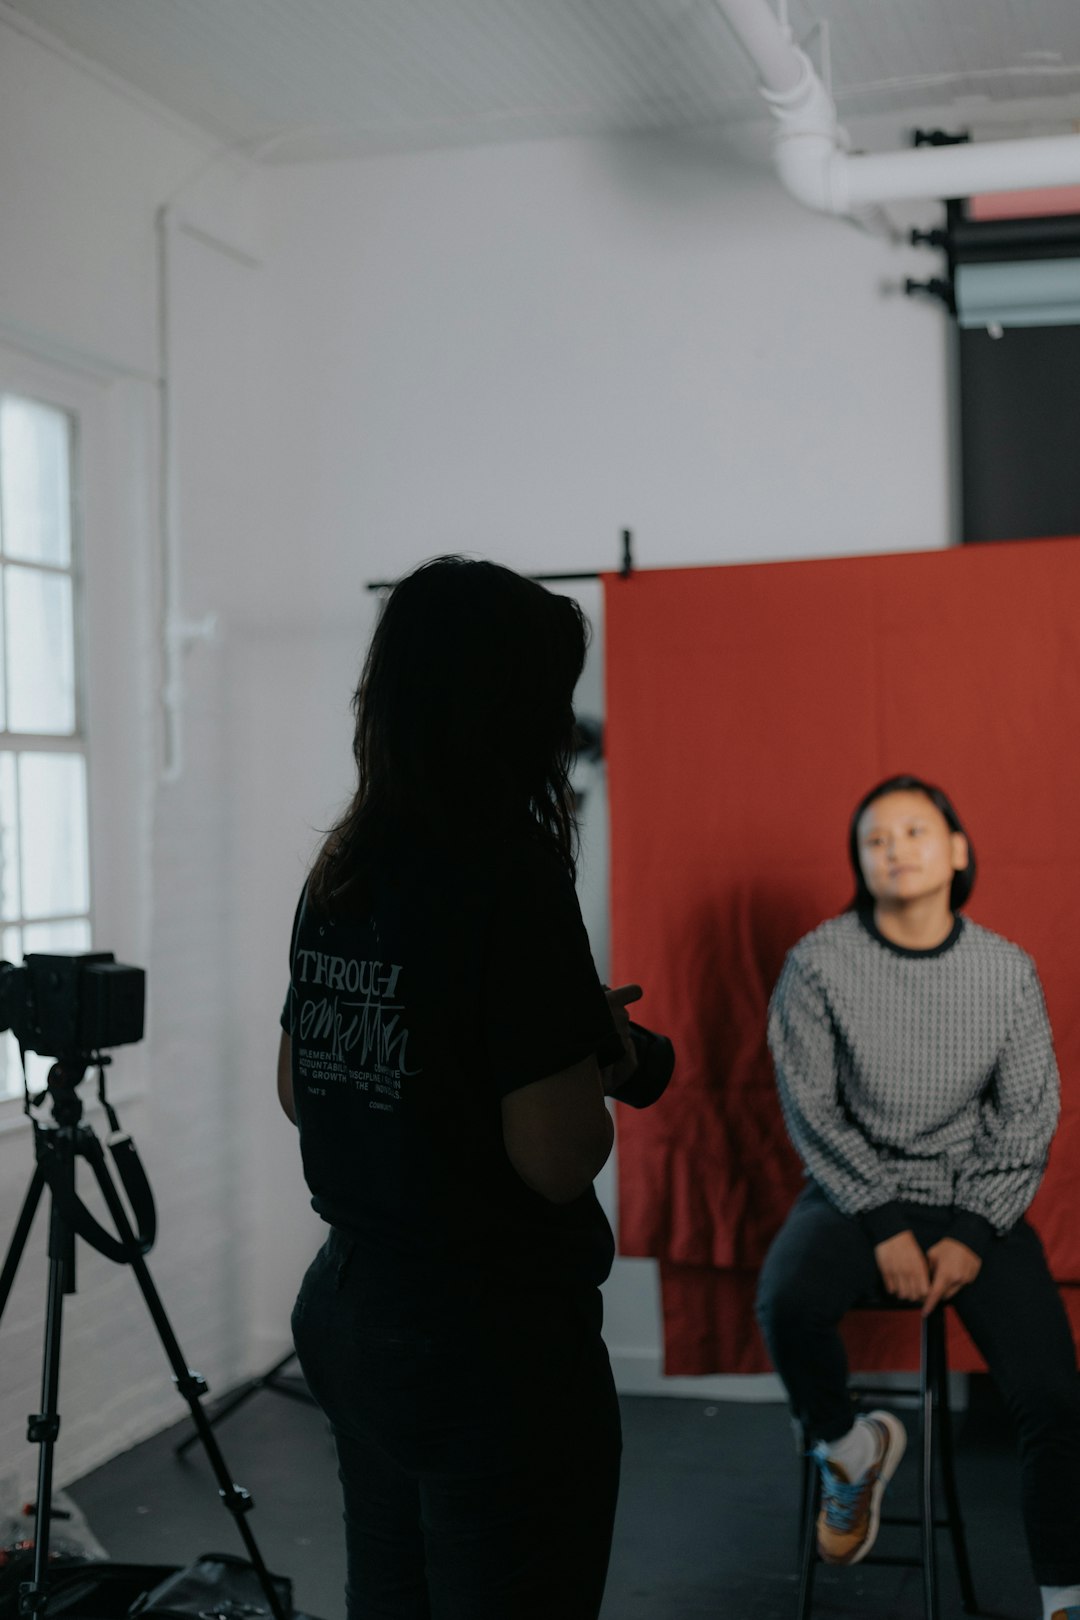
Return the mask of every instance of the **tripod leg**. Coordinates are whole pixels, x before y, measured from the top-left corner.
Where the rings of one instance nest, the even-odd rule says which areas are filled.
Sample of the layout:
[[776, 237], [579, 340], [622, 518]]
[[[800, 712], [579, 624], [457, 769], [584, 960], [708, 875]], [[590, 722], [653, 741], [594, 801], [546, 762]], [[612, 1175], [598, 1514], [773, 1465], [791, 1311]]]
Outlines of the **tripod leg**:
[[0, 1276], [0, 1319], [2, 1317], [44, 1186], [44, 1177], [39, 1167], [36, 1166], [8, 1250]]
[[63, 1295], [72, 1289], [74, 1249], [74, 1238], [54, 1205], [51, 1212], [49, 1246], [49, 1272], [43, 1365], [41, 1410], [28, 1420], [28, 1442], [40, 1445], [35, 1521], [33, 1576], [20, 1587], [19, 1613], [25, 1615], [44, 1614], [48, 1599], [47, 1580], [54, 1449], [60, 1426], [58, 1403]]
[[[292, 1349], [264, 1374], [248, 1381], [221, 1402], [208, 1418], [209, 1424], [214, 1427], [261, 1390], [275, 1387], [273, 1379], [296, 1355], [296, 1349]], [[175, 1446], [175, 1455], [181, 1456], [200, 1439], [197, 1432], [192, 1432]]]
[[88, 1159], [120, 1238], [131, 1248], [131, 1266], [174, 1374], [174, 1380], [180, 1393], [187, 1402], [200, 1439], [219, 1485], [219, 1494], [226, 1508], [235, 1518], [237, 1527], [275, 1620], [288, 1620], [250, 1528], [243, 1516], [252, 1508], [253, 1502], [248, 1492], [232, 1480], [199, 1398], [209, 1392], [205, 1380], [188, 1367], [138, 1245], [97, 1138], [89, 1134], [82, 1142], [81, 1150]]

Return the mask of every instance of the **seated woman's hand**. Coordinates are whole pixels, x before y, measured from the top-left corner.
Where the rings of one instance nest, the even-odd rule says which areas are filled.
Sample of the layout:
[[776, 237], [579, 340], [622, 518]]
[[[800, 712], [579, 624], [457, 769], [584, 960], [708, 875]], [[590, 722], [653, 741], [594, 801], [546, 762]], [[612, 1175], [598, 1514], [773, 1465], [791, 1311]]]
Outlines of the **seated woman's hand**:
[[906, 1229], [874, 1247], [875, 1258], [887, 1292], [897, 1298], [913, 1302], [925, 1301], [931, 1286], [931, 1277], [926, 1256], [911, 1231]]
[[939, 1302], [950, 1299], [978, 1275], [982, 1264], [981, 1258], [959, 1240], [944, 1238], [930, 1248], [926, 1256], [930, 1271], [931, 1285], [923, 1304], [923, 1314], [928, 1315]]

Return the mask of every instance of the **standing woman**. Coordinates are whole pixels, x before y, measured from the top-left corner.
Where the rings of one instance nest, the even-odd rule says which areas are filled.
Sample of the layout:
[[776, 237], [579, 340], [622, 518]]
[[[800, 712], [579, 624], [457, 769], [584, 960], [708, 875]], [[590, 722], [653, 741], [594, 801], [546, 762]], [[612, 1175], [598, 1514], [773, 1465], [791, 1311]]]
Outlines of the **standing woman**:
[[1070, 1328], [1036, 1233], [1023, 1216], [1041, 1179], [1058, 1115], [1058, 1076], [1040, 983], [1033, 962], [1019, 947], [960, 915], [975, 879], [975, 856], [955, 809], [942, 790], [905, 775], [878, 784], [855, 808], [848, 841], [857, 890], [851, 909], [804, 936], [789, 953], [770, 1006], [769, 1036], [787, 1128], [805, 1166], [808, 1182], [764, 1262], [757, 1313], [771, 1354], [822, 1473], [823, 1503], [818, 1522], [818, 1550], [829, 1563], [855, 1563], [867, 1554], [877, 1534], [881, 1497], [905, 1447], [904, 1429], [894, 1415], [878, 1411], [853, 1420], [839, 1320], [854, 1306], [888, 1294], [930, 1310], [950, 1299], [1004, 1396], [1020, 1439], [1024, 1524], [1046, 1620], [1080, 1620], [1080, 1377]]
[[601, 1294], [615, 1246], [592, 1183], [612, 1149], [612, 1124], [604, 1100], [634, 1067], [624, 1005], [641, 995], [636, 986], [605, 993], [598, 980], [573, 886], [575, 825], [568, 773], [574, 719], [571, 698], [584, 663], [587, 627], [577, 604], [492, 563], [443, 556], [403, 578], [385, 603], [354, 700], [357, 794], [320, 849], [296, 911], [279, 1064], [280, 1102], [298, 1126], [305, 1178], [330, 1234], [303, 1281], [292, 1322], [304, 1375], [334, 1429], [346, 1513], [348, 1620], [596, 1620], [611, 1546], [621, 1443], [618, 1407], [601, 1328]]

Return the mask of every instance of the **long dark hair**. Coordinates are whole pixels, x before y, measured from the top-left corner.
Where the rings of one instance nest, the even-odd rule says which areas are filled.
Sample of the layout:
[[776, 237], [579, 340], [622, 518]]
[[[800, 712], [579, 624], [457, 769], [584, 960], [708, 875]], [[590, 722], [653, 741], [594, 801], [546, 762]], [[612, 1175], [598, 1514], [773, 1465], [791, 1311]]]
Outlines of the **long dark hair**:
[[399, 580], [383, 605], [353, 700], [355, 723], [353, 750], [359, 780], [352, 802], [326, 836], [309, 875], [308, 898], [325, 910], [359, 878], [365, 856], [416, 841], [450, 850], [478, 844], [500, 830], [528, 821], [573, 874], [577, 836], [569, 776], [574, 719], [571, 699], [584, 664], [589, 626], [578, 604], [494, 563], [441, 555]]
[[863, 796], [852, 815], [849, 828], [848, 849], [856, 886], [854, 898], [847, 909], [858, 911], [872, 911], [875, 903], [864, 878], [859, 860], [858, 839], [858, 825], [866, 809], [879, 799], [892, 792], [917, 792], [928, 798], [943, 815], [952, 832], [962, 834], [968, 841], [968, 865], [961, 871], [954, 873], [950, 891], [950, 907], [955, 912], [961, 909], [969, 898], [974, 887], [977, 870], [975, 852], [968, 834], [952, 802], [942, 789], [915, 776], [905, 774], [891, 777], [880, 783]]

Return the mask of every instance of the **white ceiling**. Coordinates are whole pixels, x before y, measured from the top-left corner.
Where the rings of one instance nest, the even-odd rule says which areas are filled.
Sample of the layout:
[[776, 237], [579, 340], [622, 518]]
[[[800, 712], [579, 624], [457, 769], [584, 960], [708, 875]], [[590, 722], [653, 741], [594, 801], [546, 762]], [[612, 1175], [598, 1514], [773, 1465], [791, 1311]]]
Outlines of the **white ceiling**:
[[[753, 74], [711, 0], [0, 0], [0, 16], [17, 26], [26, 18], [39, 38], [51, 37], [216, 137], [270, 163], [330, 159], [392, 151], [571, 135], [726, 125], [761, 116]], [[792, 25], [800, 38], [820, 20], [829, 27], [834, 93], [844, 117], [921, 107], [954, 110], [959, 123], [1004, 116], [1035, 98], [1058, 118], [1080, 117], [1080, 0], [790, 0]]]

